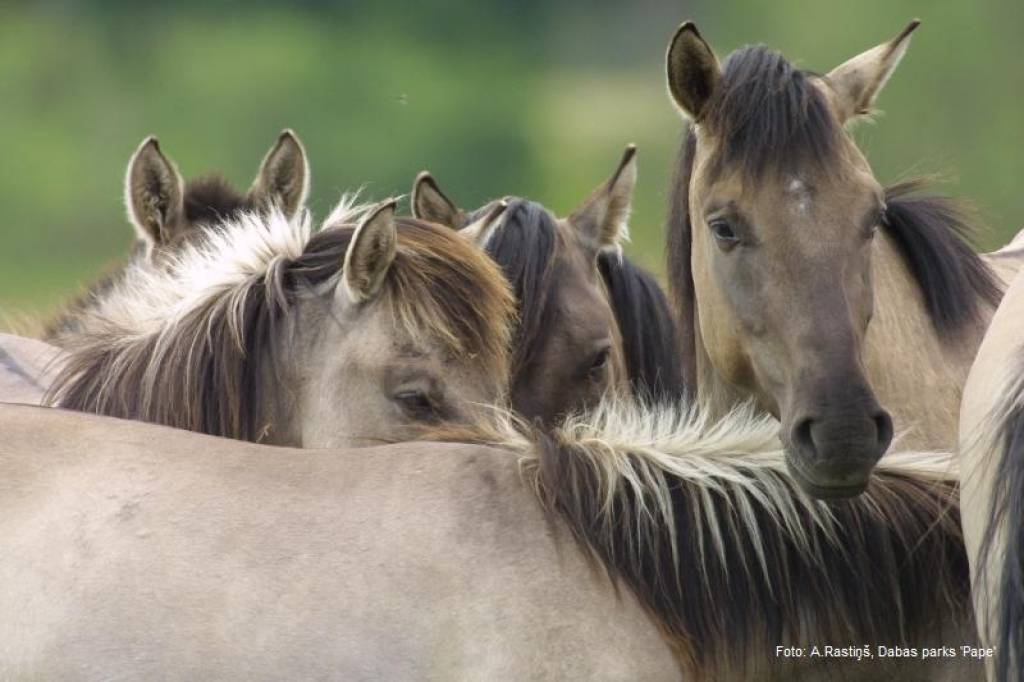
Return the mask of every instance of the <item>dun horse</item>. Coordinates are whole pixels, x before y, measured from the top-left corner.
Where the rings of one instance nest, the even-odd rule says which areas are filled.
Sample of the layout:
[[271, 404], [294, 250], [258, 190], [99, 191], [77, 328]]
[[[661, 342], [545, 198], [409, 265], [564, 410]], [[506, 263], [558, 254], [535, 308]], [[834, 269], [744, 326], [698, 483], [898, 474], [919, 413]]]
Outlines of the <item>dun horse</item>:
[[[129, 218], [134, 227], [136, 239], [130, 258], [130, 263], [150, 263], [159, 267], [166, 265], [181, 246], [201, 238], [205, 232], [216, 229], [221, 221], [234, 219], [246, 212], [265, 212], [274, 205], [288, 217], [295, 217], [305, 205], [309, 189], [310, 175], [306, 153], [298, 137], [290, 130], [284, 130], [266, 155], [250, 189], [243, 195], [219, 175], [210, 174], [185, 182], [174, 163], [164, 155], [156, 138], [152, 136], [145, 139], [130, 159], [125, 179], [125, 201]], [[77, 328], [78, 318], [97, 305], [122, 277], [126, 268], [122, 267], [110, 273], [93, 285], [46, 327], [45, 340], [63, 345], [64, 337]]]
[[[439, 425], [433, 435], [466, 443], [417, 442], [353, 451], [273, 448], [65, 411], [0, 405], [0, 614], [0, 677], [113, 677], [421, 679], [686, 680], [863, 678], [961, 680], [977, 665], [969, 659], [880, 657], [876, 647], [858, 657], [809, 646], [869, 642], [897, 646], [958, 646], [970, 640], [967, 568], [947, 459], [897, 454], [882, 462], [864, 496], [828, 507], [803, 495], [786, 475], [774, 422], [740, 411], [715, 424], [692, 414], [606, 405], [587, 421], [576, 420], [548, 435], [518, 431], [502, 420], [462, 427]], [[807, 646], [807, 658], [785, 658], [776, 647]]]
[[540, 204], [509, 196], [503, 200], [508, 207], [492, 229], [482, 232], [463, 229], [487, 214], [499, 202], [494, 202], [472, 213], [461, 209], [443, 193], [429, 173], [421, 173], [414, 184], [411, 203], [415, 216], [458, 229], [481, 245], [502, 269], [517, 297], [518, 325], [514, 334], [511, 386], [512, 407], [527, 418], [553, 423], [561, 416], [595, 405], [604, 393], [626, 389], [644, 400], [671, 401], [681, 397], [682, 389], [676, 338], [669, 306], [655, 278], [630, 262], [620, 251], [628, 230], [628, 219], [636, 177], [635, 147], [629, 146], [611, 178], [593, 192], [568, 218], [559, 219]]
[[312, 234], [308, 213], [289, 219], [273, 207], [265, 218], [251, 213], [224, 223], [197, 242], [182, 245], [168, 269], [133, 266], [69, 339], [67, 361], [52, 388], [51, 402], [62, 407], [152, 422], [231, 438], [304, 447], [323, 447], [408, 438], [408, 429], [427, 422], [463, 419], [476, 405], [502, 402], [508, 377], [507, 349], [513, 302], [502, 274], [478, 248], [444, 228], [412, 219], [395, 219], [393, 201], [369, 210], [344, 199], [320, 232]]
[[984, 338], [966, 383], [961, 416], [961, 457], [964, 535], [971, 559], [977, 618], [983, 642], [995, 647], [995, 658], [989, 672], [1000, 682], [1018, 682], [1024, 679], [1024, 327], [1024, 275], [1018, 275], [1002, 301]]
[[692, 123], [681, 149], [667, 229], [671, 290], [684, 326], [684, 373], [700, 395], [722, 409], [749, 395], [781, 421], [790, 470], [806, 491], [821, 497], [844, 497], [861, 493], [876, 462], [889, 446], [895, 428], [909, 432], [902, 447], [955, 448], [957, 415], [966, 374], [1001, 291], [997, 278], [963, 240], [970, 227], [961, 206], [948, 199], [920, 194], [920, 182], [882, 188], [844, 126], [865, 116], [906, 51], [916, 20], [890, 41], [861, 54], [821, 77], [796, 69], [779, 54], [762, 46], [740, 48], [722, 65], [691, 23], [684, 24], [672, 39], [667, 56], [668, 85], [673, 100]]

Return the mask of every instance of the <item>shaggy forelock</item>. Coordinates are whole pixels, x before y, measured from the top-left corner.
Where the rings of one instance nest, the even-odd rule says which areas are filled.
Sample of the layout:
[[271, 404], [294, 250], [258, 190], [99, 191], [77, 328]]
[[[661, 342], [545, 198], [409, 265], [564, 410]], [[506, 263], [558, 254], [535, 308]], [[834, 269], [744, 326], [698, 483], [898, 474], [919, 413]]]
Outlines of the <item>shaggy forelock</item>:
[[707, 104], [701, 120], [716, 140], [715, 153], [711, 160], [711, 172], [715, 174], [737, 170], [758, 179], [769, 170], [791, 171], [808, 162], [827, 170], [835, 158], [843, 132], [824, 95], [811, 81], [812, 75], [796, 68], [779, 53], [763, 45], [741, 47], [726, 59], [721, 79]]

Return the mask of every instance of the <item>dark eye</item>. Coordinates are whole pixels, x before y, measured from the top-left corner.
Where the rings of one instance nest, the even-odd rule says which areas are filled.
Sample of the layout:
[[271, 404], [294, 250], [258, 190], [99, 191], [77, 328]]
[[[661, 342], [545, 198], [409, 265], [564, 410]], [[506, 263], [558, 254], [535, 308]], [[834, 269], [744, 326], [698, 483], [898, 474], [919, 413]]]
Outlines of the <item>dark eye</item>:
[[726, 221], [722, 219], [715, 219], [709, 225], [710, 230], [721, 248], [728, 250], [732, 248], [738, 244], [740, 240], [730, 224]]
[[434, 402], [427, 394], [422, 391], [416, 390], [406, 390], [395, 394], [392, 399], [411, 419], [422, 421], [433, 421], [438, 419], [438, 410]]
[[599, 378], [602, 376], [608, 365], [610, 354], [610, 348], [604, 348], [595, 355], [588, 369], [588, 374], [593, 378]]

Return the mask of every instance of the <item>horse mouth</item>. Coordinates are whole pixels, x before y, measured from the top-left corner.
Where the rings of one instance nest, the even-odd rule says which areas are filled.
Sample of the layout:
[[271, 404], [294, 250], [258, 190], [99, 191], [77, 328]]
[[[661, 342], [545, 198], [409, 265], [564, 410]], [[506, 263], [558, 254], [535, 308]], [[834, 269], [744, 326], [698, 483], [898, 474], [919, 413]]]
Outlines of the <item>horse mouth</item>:
[[831, 484], [812, 481], [812, 477], [801, 471], [799, 464], [795, 463], [790, 455], [785, 458], [788, 473], [796, 482], [802, 491], [814, 498], [825, 500], [835, 500], [856, 497], [863, 493], [868, 485], [870, 476], [865, 476], [863, 480], [855, 483]]

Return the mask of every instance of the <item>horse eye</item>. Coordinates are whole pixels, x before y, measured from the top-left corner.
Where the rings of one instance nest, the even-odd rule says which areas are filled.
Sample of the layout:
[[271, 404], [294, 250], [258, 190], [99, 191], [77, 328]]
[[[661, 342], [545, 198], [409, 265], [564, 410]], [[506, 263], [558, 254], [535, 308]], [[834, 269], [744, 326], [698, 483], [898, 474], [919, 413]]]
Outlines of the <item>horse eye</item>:
[[610, 349], [604, 348], [597, 353], [592, 361], [588, 371], [591, 376], [595, 376], [603, 372], [607, 366], [610, 356]]
[[723, 249], [730, 249], [740, 242], [739, 238], [727, 221], [718, 219], [711, 222], [709, 227], [713, 235]]
[[438, 419], [438, 411], [434, 403], [426, 393], [418, 390], [407, 390], [395, 394], [392, 398], [399, 406], [410, 418], [421, 421], [432, 421]]

